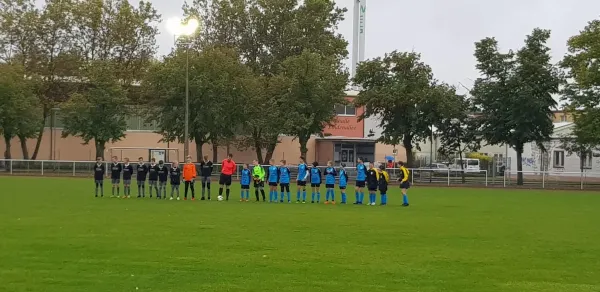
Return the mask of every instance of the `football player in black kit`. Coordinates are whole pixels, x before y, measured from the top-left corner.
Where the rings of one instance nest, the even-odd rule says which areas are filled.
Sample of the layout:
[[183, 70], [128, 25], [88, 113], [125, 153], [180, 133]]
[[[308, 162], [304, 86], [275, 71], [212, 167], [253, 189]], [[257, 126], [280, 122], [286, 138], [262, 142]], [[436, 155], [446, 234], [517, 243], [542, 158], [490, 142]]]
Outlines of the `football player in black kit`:
[[156, 162], [155, 158], [152, 158], [151, 161], [150, 165], [148, 169], [149, 175], [149, 195], [151, 199], [152, 197], [152, 192], [153, 188], [155, 190], [157, 195], [159, 195], [159, 191], [157, 183], [158, 179], [158, 164], [157, 166], [155, 162]]
[[96, 162], [94, 166], [94, 170], [95, 190], [95, 197], [98, 197], [98, 191], [100, 188], [100, 192], [102, 198], [103, 196], [103, 186], [104, 178], [106, 171], [105, 166], [103, 162], [101, 157], [97, 157]]
[[203, 160], [200, 164], [201, 181], [202, 185], [202, 195], [201, 200], [205, 200], [205, 191], [207, 188], [208, 192], [208, 200], [212, 199], [211, 198], [211, 181], [210, 179], [212, 174], [213, 168], [213, 163], [208, 159], [208, 155], [203, 156]]
[[[180, 200], [179, 192], [179, 188], [181, 183], [181, 174], [182, 176], [181, 170], [178, 166], [178, 162], [174, 161], [172, 164], [172, 168], [170, 169], [171, 191], [170, 200], [174, 200], [173, 196], [175, 192], [177, 195], [177, 200]], [[166, 198], [166, 194], [165, 192], [165, 196]]]
[[123, 171], [124, 195], [123, 198], [130, 198], [131, 192], [131, 180], [134, 170], [133, 166], [129, 164], [129, 158], [125, 158], [124, 160]]
[[116, 197], [120, 197], [120, 181], [122, 169], [122, 165], [118, 162], [117, 157], [118, 156], [112, 156], [111, 173], [112, 193], [111, 197], [115, 197], [115, 189], [116, 191]]
[[137, 176], [137, 180], [138, 194], [137, 198], [145, 197], [145, 183], [148, 172], [148, 167], [144, 162], [142, 157], [139, 157], [138, 162], [137, 169], [136, 167]]
[[166, 187], [168, 179], [169, 173], [169, 171], [162, 160], [160, 160], [157, 168], [158, 178], [158, 189], [157, 198], [161, 199], [161, 193], [163, 197], [165, 200], [167, 196], [166, 193]]

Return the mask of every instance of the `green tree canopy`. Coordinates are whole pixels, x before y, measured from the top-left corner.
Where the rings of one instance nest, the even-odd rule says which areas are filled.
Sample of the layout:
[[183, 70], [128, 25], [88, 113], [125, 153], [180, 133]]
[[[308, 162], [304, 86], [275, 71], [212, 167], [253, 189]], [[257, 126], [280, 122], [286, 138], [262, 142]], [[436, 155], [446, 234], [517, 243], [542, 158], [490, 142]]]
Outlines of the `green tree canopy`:
[[419, 147], [419, 142], [431, 137], [432, 126], [441, 118], [441, 112], [448, 96], [455, 94], [451, 88], [443, 84], [439, 84], [434, 80], [431, 68], [420, 60], [420, 54], [394, 51], [382, 57], [360, 63], [353, 81], [362, 88], [355, 102], [356, 106], [365, 106], [365, 113], [359, 118], [363, 119], [374, 116], [380, 117], [380, 126], [383, 130], [380, 140], [384, 143], [394, 145], [402, 145], [406, 148], [407, 162], [409, 166], [414, 164], [413, 149]]
[[577, 35], [570, 38], [568, 42], [568, 53], [561, 62], [561, 66], [565, 71], [565, 83], [562, 90], [563, 100], [567, 102], [566, 108], [573, 116], [575, 125], [572, 134], [562, 139], [564, 148], [570, 153], [577, 153], [583, 161], [588, 154], [600, 145], [600, 26], [600, 20], [593, 20]]
[[[12, 157], [11, 152], [11, 142], [14, 137], [27, 138], [34, 137], [36, 132], [39, 121], [39, 107], [34, 92], [34, 85], [32, 81], [24, 77], [24, 68], [18, 65], [4, 64], [0, 64], [0, 133], [3, 135], [6, 146], [4, 157], [9, 160]], [[23, 156], [27, 159], [27, 153], [24, 151]]]
[[62, 137], [73, 136], [80, 137], [85, 145], [93, 141], [96, 151], [96, 157], [104, 157], [105, 143], [118, 141], [124, 137], [127, 126], [127, 117], [129, 113], [129, 108], [127, 104], [126, 92], [118, 82], [114, 79], [114, 67], [109, 63], [105, 63], [98, 61], [89, 66], [86, 71], [86, 76], [85, 89], [72, 95], [67, 102], [63, 104], [62, 109], [63, 113], [61, 116], [64, 126]]
[[517, 156], [518, 185], [523, 184], [522, 157], [525, 143], [536, 142], [543, 147], [542, 142], [549, 140], [550, 136], [553, 132], [552, 111], [557, 105], [552, 95], [558, 93], [559, 79], [556, 69], [551, 63], [550, 50], [546, 44], [550, 36], [550, 30], [534, 29], [532, 33], [526, 37], [524, 46], [515, 53], [511, 51], [504, 53], [499, 52], [498, 43], [494, 38], [486, 38], [476, 43], [475, 56], [477, 60], [477, 68], [483, 76], [476, 80], [472, 93], [474, 107], [481, 113], [478, 117], [479, 129], [484, 139], [491, 145], [505, 144], [515, 149]]
[[152, 107], [150, 119], [156, 120], [164, 139], [168, 141], [184, 141], [184, 126], [186, 63], [189, 59], [189, 101], [190, 119], [189, 123], [190, 137], [196, 144], [198, 162], [202, 157], [202, 145], [208, 142], [216, 142], [230, 138], [235, 134], [235, 129], [244, 122], [244, 107], [248, 102], [248, 97], [255, 88], [255, 81], [249, 69], [240, 61], [238, 53], [234, 49], [223, 47], [211, 47], [199, 52], [190, 49], [189, 57], [184, 49], [179, 49], [169, 56], [161, 63], [156, 64], [144, 81], [143, 85], [148, 93], [149, 103]]
[[280, 78], [273, 78], [284, 85], [280, 94], [276, 95], [277, 106], [285, 111], [285, 123], [289, 134], [299, 138], [301, 156], [306, 157], [308, 140], [312, 134], [321, 134], [327, 124], [331, 124], [335, 118], [335, 113], [334, 109], [336, 105], [346, 103], [344, 90], [348, 80], [348, 74], [341, 69], [341, 65], [337, 59], [324, 57], [320, 54], [307, 51], [298, 56], [288, 58], [283, 63]]

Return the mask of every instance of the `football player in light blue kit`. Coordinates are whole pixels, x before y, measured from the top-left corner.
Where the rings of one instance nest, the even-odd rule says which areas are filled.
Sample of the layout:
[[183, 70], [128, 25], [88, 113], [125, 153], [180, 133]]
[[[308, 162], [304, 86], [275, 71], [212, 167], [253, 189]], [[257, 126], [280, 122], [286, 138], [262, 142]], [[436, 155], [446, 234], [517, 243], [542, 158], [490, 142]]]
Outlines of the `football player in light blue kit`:
[[326, 199], [325, 204], [329, 204], [330, 198], [333, 205], [334, 203], [335, 205], [335, 191], [334, 191], [337, 173], [335, 169], [332, 165], [332, 161], [328, 161], [327, 164], [327, 168], [325, 169], [325, 173], [326, 195]]
[[355, 194], [355, 204], [361, 205], [363, 202], [364, 197], [364, 193], [363, 189], [366, 185], [366, 177], [367, 169], [363, 162], [362, 158], [358, 158], [358, 163], [356, 167], [357, 173], [356, 183]]
[[245, 202], [249, 201], [249, 194], [250, 182], [252, 181], [252, 177], [250, 169], [248, 164], [244, 164], [241, 173], [241, 177], [240, 181], [241, 185], [241, 200], [239, 201]]
[[298, 166], [297, 187], [297, 202], [295, 203], [300, 203], [301, 194], [302, 196], [302, 203], [306, 203], [306, 186], [307, 180], [309, 176], [308, 167], [303, 157], [300, 157], [300, 162]]
[[289, 204], [291, 202], [290, 187], [290, 171], [288, 167], [286, 165], [286, 160], [281, 160], [281, 165], [279, 168], [279, 181], [281, 193], [280, 194], [280, 202], [283, 203], [284, 201], [284, 191], [287, 196], [287, 200]]
[[269, 185], [270, 193], [270, 198], [269, 202], [273, 203], [277, 202], [277, 187], [279, 179], [279, 169], [275, 164], [275, 163], [274, 159], [271, 159], [267, 174], [268, 178], [267, 179]]
[[316, 162], [313, 162], [312, 167], [310, 170], [311, 187], [312, 191], [312, 203], [315, 203], [315, 195], [316, 197], [316, 202], [319, 203], [320, 201], [320, 186], [322, 181], [321, 176], [321, 172], [318, 168], [318, 162], [314, 161]]
[[344, 166], [346, 166], [343, 162], [339, 171], [339, 188], [341, 192], [341, 204], [346, 204], [347, 202], [346, 189], [347, 188], [348, 176]]

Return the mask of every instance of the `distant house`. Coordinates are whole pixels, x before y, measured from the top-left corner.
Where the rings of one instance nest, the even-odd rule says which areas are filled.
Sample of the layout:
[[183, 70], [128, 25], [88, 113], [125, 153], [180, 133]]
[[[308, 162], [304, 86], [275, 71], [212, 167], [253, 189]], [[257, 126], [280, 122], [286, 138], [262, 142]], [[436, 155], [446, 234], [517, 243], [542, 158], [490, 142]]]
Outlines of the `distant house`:
[[[570, 175], [577, 176], [581, 175], [581, 161], [579, 155], [574, 153], [570, 155], [565, 150], [561, 148], [561, 138], [570, 135], [574, 124], [571, 122], [554, 123], [554, 130], [550, 141], [542, 143], [546, 151], [541, 150], [536, 143], [527, 143], [524, 147], [524, 151], [522, 155], [523, 170], [525, 175], [539, 175], [543, 172], [558, 173], [563, 173], [563, 175]], [[596, 153], [590, 153], [583, 162], [583, 170], [587, 176], [600, 177], [600, 152]], [[513, 173], [516, 172], [516, 152], [510, 148], [508, 156], [512, 162], [510, 166]]]

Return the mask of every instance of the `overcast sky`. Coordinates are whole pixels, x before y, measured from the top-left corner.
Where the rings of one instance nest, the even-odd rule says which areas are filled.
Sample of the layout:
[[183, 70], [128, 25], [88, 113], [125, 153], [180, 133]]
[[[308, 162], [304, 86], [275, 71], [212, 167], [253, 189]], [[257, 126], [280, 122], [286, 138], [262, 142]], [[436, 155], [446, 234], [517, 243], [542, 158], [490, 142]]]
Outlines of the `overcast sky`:
[[[566, 53], [566, 42], [569, 37], [577, 33], [591, 20], [600, 17], [600, 0], [504, 0], [500, 1], [480, 0], [368, 0], [366, 22], [366, 58], [373, 58], [394, 50], [407, 51], [414, 50], [421, 53], [424, 61], [433, 67], [436, 78], [460, 87], [459, 82], [469, 87], [478, 74], [474, 67], [475, 61], [473, 56], [474, 42], [488, 36], [493, 36], [498, 39], [502, 50], [520, 48], [525, 37], [533, 28], [538, 27], [552, 30], [550, 45], [554, 59], [556, 62]], [[185, 0], [151, 0], [162, 15], [164, 20], [181, 15], [181, 6]], [[340, 25], [340, 31], [350, 43], [349, 52], [352, 41], [352, 16], [353, 0], [337, 0], [338, 6], [348, 8], [346, 20]], [[166, 29], [163, 21], [159, 38], [160, 54], [168, 53], [172, 44], [172, 37]]]

